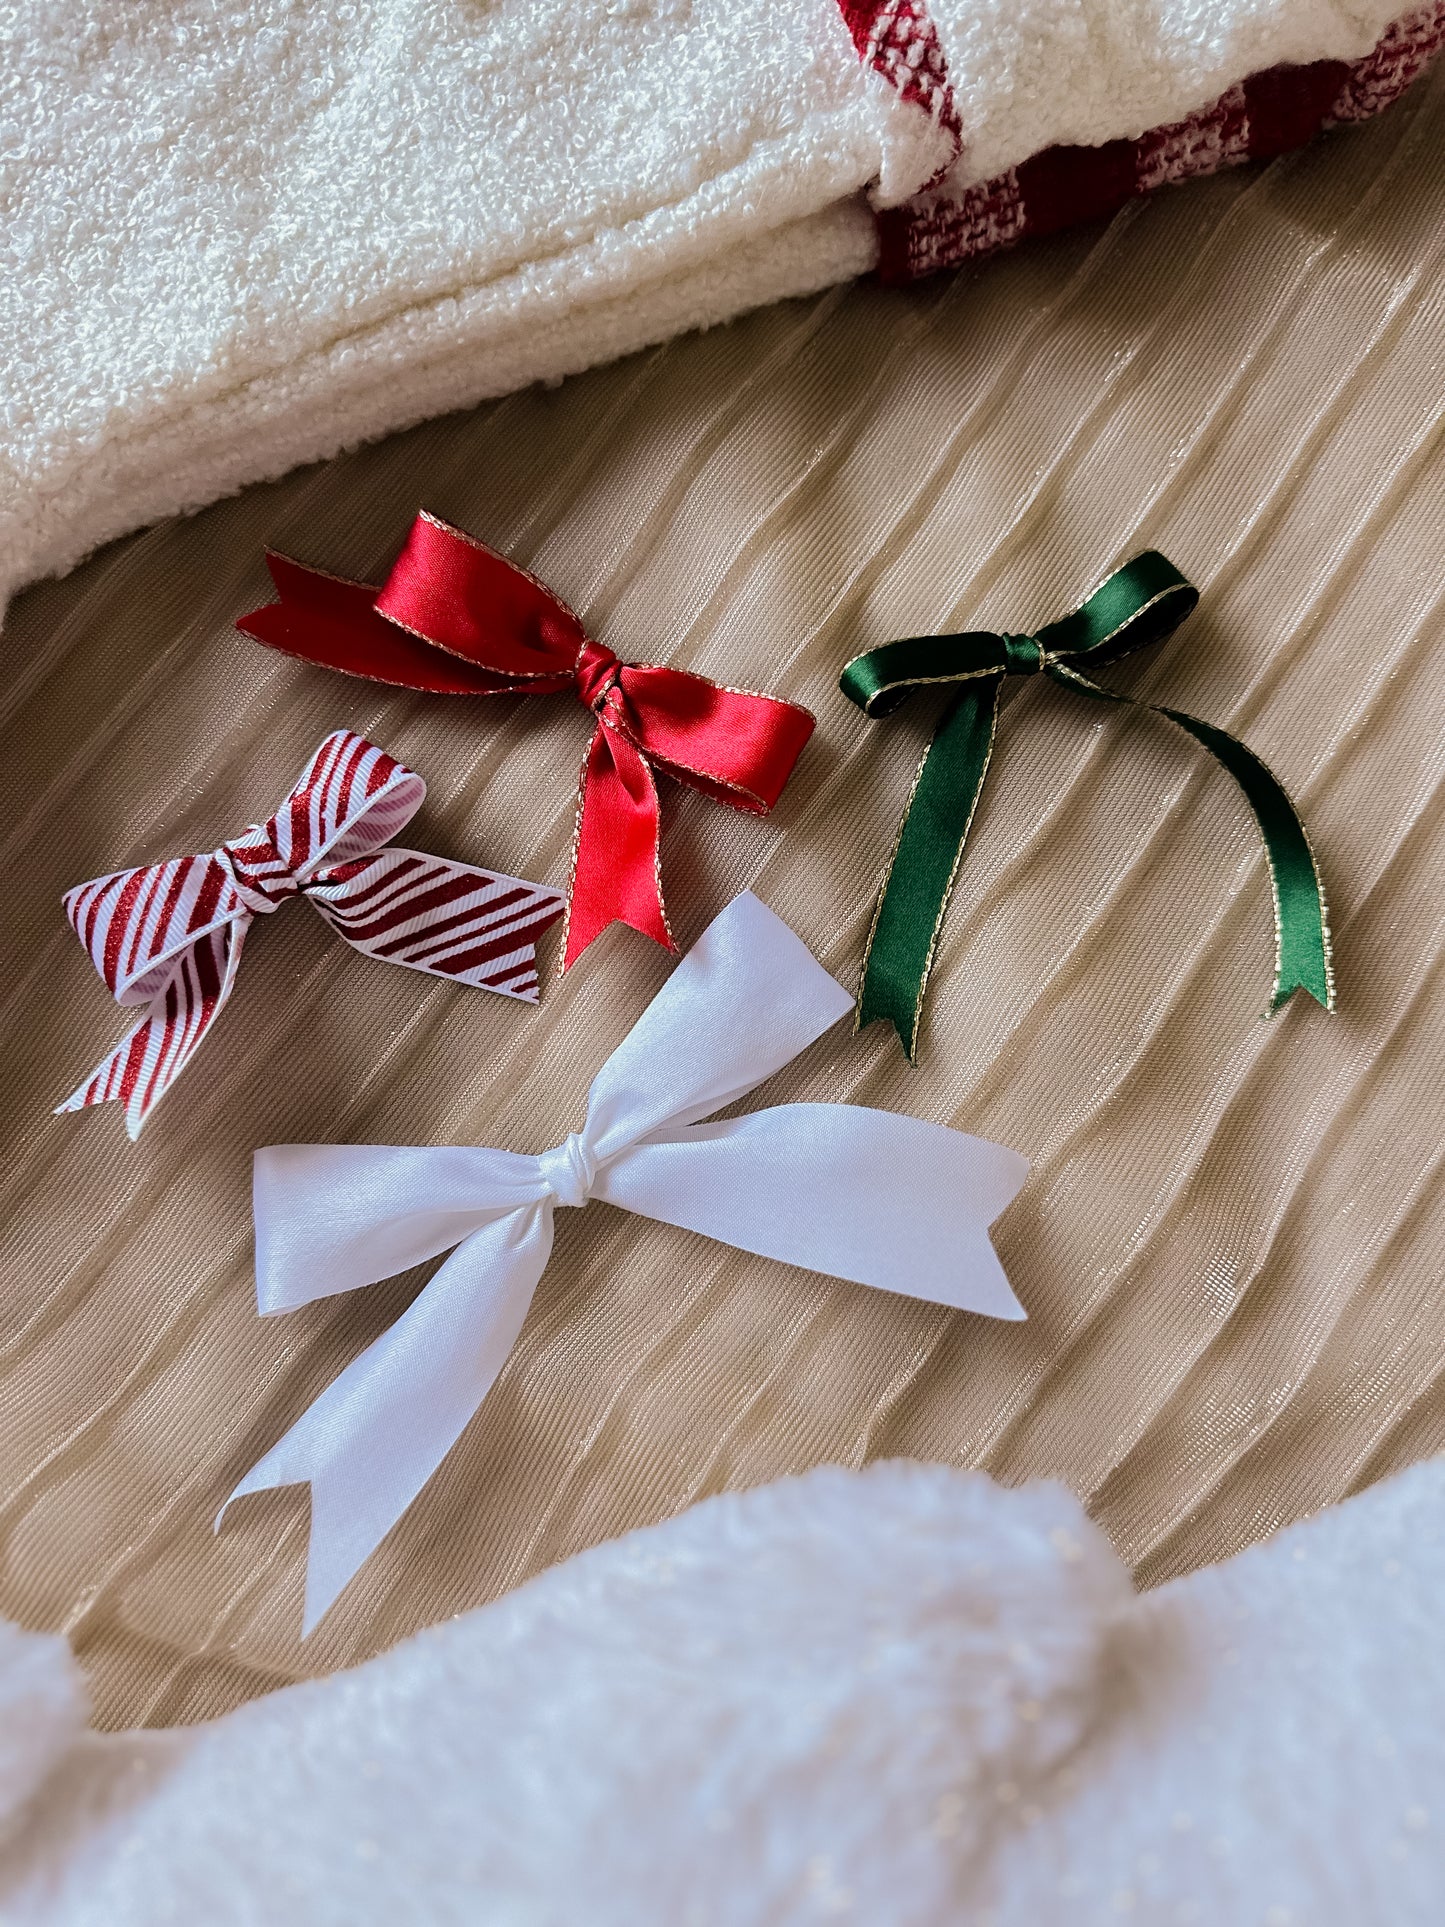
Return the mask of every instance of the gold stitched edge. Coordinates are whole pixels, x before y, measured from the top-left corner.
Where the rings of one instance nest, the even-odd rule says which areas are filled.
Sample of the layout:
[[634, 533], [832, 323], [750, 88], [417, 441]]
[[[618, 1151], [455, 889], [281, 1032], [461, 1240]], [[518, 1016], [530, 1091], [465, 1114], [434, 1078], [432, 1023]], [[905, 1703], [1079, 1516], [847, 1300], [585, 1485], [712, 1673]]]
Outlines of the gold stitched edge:
[[567, 951], [575, 888], [575, 882], [589, 761], [600, 730], [607, 728], [623, 736], [638, 753], [651, 790], [656, 812], [656, 829], [654, 837], [654, 877], [659, 910], [669, 949], [676, 956], [679, 948], [668, 917], [662, 883], [661, 860], [661, 804], [650, 761], [628, 733], [619, 729], [603, 715], [598, 714], [597, 724], [579, 769], [574, 808], [574, 822], [559, 959], [555, 975], [560, 979], [567, 969]]
[[[644, 760], [665, 770], [672, 778], [702, 794], [709, 795], [692, 777], [701, 777], [734, 795], [746, 799], [751, 806], [751, 813], [766, 817], [774, 806], [746, 787], [701, 766], [691, 770], [648, 748], [626, 724], [625, 717], [619, 717], [619, 728]], [[770, 694], [724, 685], [695, 671], [673, 669], [672, 665], [621, 661], [620, 668], [653, 668], [672, 669], [674, 673], [690, 676], [724, 692], [786, 707], [807, 717], [816, 731], [817, 717], [804, 706]], [[623, 701], [630, 700], [625, 689], [618, 689]], [[805, 741], [798, 753], [808, 746]]]
[[872, 717], [874, 703], [879, 699], [901, 688], [913, 689], [944, 684], [954, 684], [977, 680], [1007, 673], [1000, 667], [991, 667], [931, 677], [902, 678], [881, 688], [865, 707], [865, 714]]
[[[1071, 652], [1083, 655], [1091, 655], [1097, 650], [1104, 647], [1130, 627], [1152, 608], [1169, 597], [1187, 593], [1194, 595], [1196, 608], [1201, 594], [1194, 585], [1182, 582], [1159, 591], [1121, 623], [1085, 651]], [[1084, 599], [1085, 604], [1115, 577], [1130, 565], [1126, 563], [1113, 571]], [[1068, 620], [1066, 616], [1058, 620]], [[1192, 607], [1189, 614], [1195, 613]], [[1188, 617], [1183, 617], [1181, 623]], [[1070, 613], [1080, 612], [1076, 610]]]
[[[910, 1039], [904, 1044], [909, 1063], [917, 1065], [916, 1049], [922, 1006], [942, 927], [961, 863], [966, 843], [982, 794], [996, 738], [998, 694], [1005, 676], [996, 671], [998, 685], [990, 715], [989, 740], [968, 818], [958, 841], [955, 857], [929, 942], [913, 1014]], [[878, 890], [862, 962], [855, 1008], [853, 1035], [859, 1034], [864, 986], [883, 903], [909, 816], [939, 727], [937, 723], [917, 767]], [[974, 680], [972, 676], [957, 680]]]
[[[466, 663], [484, 674], [496, 677], [501, 685], [493, 690], [477, 690], [464, 693], [479, 695], [515, 693], [564, 693], [575, 680], [582, 653], [587, 645], [586, 636], [573, 667], [533, 672], [490, 669], [388, 613], [374, 610], [380, 619], [426, 643], [446, 657]], [[534, 692], [516, 688], [517, 684], [546, 682], [556, 686], [551, 690]], [[421, 690], [422, 694], [450, 693]]]
[[578, 770], [578, 777], [574, 795], [574, 820], [568, 865], [566, 891], [566, 907], [562, 921], [561, 940], [555, 974], [559, 980], [565, 974], [572, 913], [583, 806], [592, 742], [591, 738]]
[[1333, 1012], [1336, 1007], [1336, 986], [1333, 953], [1333, 938], [1328, 909], [1328, 902], [1318, 862], [1307, 826], [1301, 816], [1300, 825], [1312, 866], [1320, 912], [1321, 928], [1325, 965], [1326, 993], [1326, 1011]]
[[[418, 511], [416, 518], [454, 536], [467, 546], [501, 563], [527, 580], [535, 589], [569, 618], [578, 632], [580, 642], [570, 671], [563, 670], [530, 672], [520, 671], [486, 671], [518, 681], [539, 681], [562, 677], [575, 681], [583, 655], [592, 641], [582, 620], [567, 602], [530, 570], [477, 537], [423, 508]], [[382, 615], [384, 619], [459, 660], [472, 661], [390, 615]], [[565, 693], [565, 680], [555, 693]]]
[[[1306, 985], [1294, 984], [1288, 994], [1282, 996], [1283, 966], [1282, 900], [1278, 872], [1267, 836], [1261, 835], [1273, 899], [1275, 961], [1274, 982], [1269, 1006], [1264, 1015], [1266, 1019], [1280, 1011], [1297, 988], [1312, 996]], [[1317, 859], [1307, 827], [1296, 808], [1294, 814], [1309, 856], [1319, 910], [1322, 945], [1325, 966], [1326, 1012], [1333, 1012], [1336, 1007], [1336, 989], [1333, 959], [1333, 944], [1326, 897]], [[1192, 734], [1165, 707], [1141, 703], [1131, 698], [1117, 698], [1164, 718], [1185, 734]], [[1265, 768], [1277, 785], [1279, 780], [1260, 757], [1241, 740], [1241, 746]], [[1293, 799], [1284, 793], [1294, 810]], [[1246, 795], [1246, 805], [1254, 812]]]
[[[267, 546], [262, 552], [268, 563], [273, 560], [286, 563], [295, 568], [343, 586], [377, 592], [376, 585], [354, 578], [347, 578], [304, 562], [283, 552]], [[285, 593], [278, 590], [278, 595]]]
[[530, 570], [477, 537], [424, 508], [418, 511], [416, 518], [457, 537], [466, 545], [502, 563], [523, 576], [551, 602], [562, 608], [585, 636], [585, 625], [576, 611], [547, 584], [542, 581]]
[[[1325, 965], [1326, 1011], [1333, 1012], [1336, 1007], [1336, 984], [1333, 956], [1333, 941], [1324, 886], [1312, 841], [1302, 817], [1296, 809], [1295, 816], [1309, 856], [1319, 910], [1322, 944]], [[1271, 887], [1273, 909], [1273, 936], [1275, 956], [1274, 981], [1269, 1007], [1264, 1014], [1267, 1019], [1283, 1008], [1289, 997], [1280, 995], [1283, 977], [1282, 900], [1278, 873], [1267, 835], [1260, 833]], [[1172, 713], [1167, 707], [1148, 703], [1106, 688], [1060, 661], [1055, 664], [1056, 677], [1068, 679], [1118, 704], [1134, 707], [1160, 717], [1194, 741], [1199, 741], [1178, 718], [1183, 712]], [[1274, 782], [1280, 781], [1247, 744], [1236, 738], [1251, 757], [1263, 764]], [[1296, 984], [1290, 990], [1303, 989], [1312, 996], [1306, 985]], [[1254, 810], [1246, 795], [1245, 802], [1253, 816]], [[1208, 724], [1209, 729], [1221, 726]], [[1293, 809], [1293, 802], [1284, 792]], [[1204, 719], [1190, 718], [1202, 723]]]
[[[1186, 578], [1157, 592], [1122, 622], [1091, 646], [1087, 653], [1106, 646], [1152, 608], [1172, 595], [1192, 594], [1197, 607], [1201, 592]], [[974, 680], [1000, 671], [978, 669], [947, 676], [903, 678], [885, 684], [864, 704], [864, 713], [872, 717], [874, 703], [901, 688], [919, 688], [940, 683]], [[1095, 584], [1069, 614], [1075, 615], [1112, 580], [1130, 566], [1129, 561], [1111, 570]], [[854, 665], [864, 661], [880, 648], [891, 646], [885, 643], [860, 653], [846, 663], [840, 673], [840, 683]], [[1057, 652], [1046, 651], [1035, 632], [1018, 632], [1040, 645], [1041, 663], [1058, 659]], [[1002, 638], [1004, 632], [978, 631], [937, 632], [937, 640], [948, 634], [987, 634]], [[1068, 615], [1054, 620], [1068, 620]]]
[[[982, 795], [995, 744], [997, 727], [997, 706], [1003, 680], [1001, 677], [990, 709], [988, 742], [968, 817], [959, 839], [948, 882], [942, 897], [921, 974], [912, 1023], [912, 1034], [916, 1044], [923, 1002], [941, 934], [942, 928], [955, 886], [966, 844]], [[916, 1049], [909, 1052], [909, 1061], [916, 1064]]]
[[[374, 600], [384, 586], [342, 576], [300, 561], [282, 552], [268, 548], [263, 552], [267, 558], [284, 562], [301, 571], [345, 587], [367, 591], [373, 596], [373, 612], [382, 620], [421, 641], [448, 658], [462, 662], [483, 674], [498, 677], [498, 686], [490, 689], [481, 688], [462, 691], [428, 690], [413, 683], [398, 681], [367, 671], [317, 663], [315, 659], [285, 645], [267, 641], [264, 645], [297, 660], [382, 687], [407, 689], [418, 695], [467, 696], [483, 697], [511, 693], [532, 693], [515, 690], [510, 686], [512, 682], [557, 681], [557, 693], [562, 693], [575, 671], [505, 672], [487, 669], [439, 642], [433, 637], [392, 616], [375, 610]], [[277, 602], [265, 604], [264, 608], [285, 607], [285, 592], [277, 588]], [[463, 530], [453, 532], [464, 536]], [[450, 525], [438, 523], [442, 528]]]

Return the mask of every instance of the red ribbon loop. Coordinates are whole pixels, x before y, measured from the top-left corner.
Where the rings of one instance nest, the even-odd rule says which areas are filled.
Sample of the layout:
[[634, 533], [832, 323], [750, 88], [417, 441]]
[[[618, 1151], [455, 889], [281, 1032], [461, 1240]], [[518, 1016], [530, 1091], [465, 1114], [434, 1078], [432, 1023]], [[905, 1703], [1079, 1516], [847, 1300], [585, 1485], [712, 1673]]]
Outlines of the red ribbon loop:
[[578, 617], [535, 578], [460, 530], [422, 512], [381, 589], [329, 576], [272, 554], [267, 562], [281, 600], [241, 617], [237, 627], [273, 647], [321, 666], [399, 686], [442, 694], [555, 693], [571, 687], [598, 722], [583, 768], [564, 969], [613, 921], [621, 921], [675, 950], [662, 899], [659, 866], [659, 810], [653, 770], [658, 769], [730, 806], [763, 815], [774, 806], [815, 723], [809, 711], [780, 699], [724, 688], [692, 672], [621, 662], [607, 646], [589, 639]]

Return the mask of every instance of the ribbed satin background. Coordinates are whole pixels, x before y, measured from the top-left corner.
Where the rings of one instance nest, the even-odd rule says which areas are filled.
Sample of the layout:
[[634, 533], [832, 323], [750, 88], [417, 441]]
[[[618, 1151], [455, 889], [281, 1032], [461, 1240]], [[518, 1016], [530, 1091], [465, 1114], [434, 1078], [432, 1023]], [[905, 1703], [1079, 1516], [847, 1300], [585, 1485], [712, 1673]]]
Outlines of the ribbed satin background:
[[[73, 1638], [107, 1724], [191, 1721], [302, 1675], [341, 1667], [591, 1544], [715, 1492], [829, 1461], [908, 1455], [1070, 1483], [1147, 1584], [1215, 1559], [1445, 1443], [1445, 1203], [1438, 1180], [1445, 1046], [1445, 691], [1437, 664], [1445, 581], [1445, 75], [1380, 121], [1269, 168], [1161, 194], [1113, 223], [908, 293], [858, 286], [439, 423], [126, 541], [12, 607], [0, 734], [4, 1013], [0, 1612]], [[1133, 550], [1157, 544], [1205, 590], [1201, 612], [1153, 657], [1111, 671], [1115, 683], [1238, 731], [1294, 789], [1332, 893], [1342, 1008], [1332, 1020], [1302, 1000], [1265, 1024], [1272, 954], [1263, 856], [1235, 789], [1176, 732], [1031, 682], [1007, 698], [997, 753], [935, 972], [916, 1071], [880, 1026], [855, 1041], [841, 1025], [758, 1098], [856, 1099], [952, 1123], [1024, 1150], [1034, 1173], [996, 1237], [1030, 1322], [996, 1325], [787, 1269], [600, 1206], [559, 1214], [556, 1252], [510, 1367], [441, 1473], [310, 1642], [299, 1643], [306, 1498], [297, 1490], [245, 1501], [211, 1537], [228, 1488], [418, 1288], [418, 1274], [267, 1322], [256, 1318], [250, 1262], [249, 1153], [264, 1142], [326, 1139], [547, 1146], [580, 1123], [586, 1084], [665, 976], [663, 953], [619, 928], [531, 1010], [363, 960], [302, 913], [257, 928], [232, 1006], [134, 1148], [114, 1111], [48, 1115], [126, 1025], [63, 921], [61, 890], [105, 869], [211, 846], [274, 806], [327, 730], [367, 732], [429, 778], [417, 844], [562, 883], [588, 719], [568, 698], [453, 702], [345, 682], [271, 654], [230, 629], [266, 592], [267, 542], [333, 570], [376, 577], [422, 504], [476, 532], [554, 584], [620, 654], [666, 660], [811, 705], [820, 729], [771, 823], [669, 789], [664, 868], [670, 912], [687, 942], [737, 889], [752, 886], [852, 985], [876, 885], [934, 706], [870, 725], [836, 691], [842, 662], [887, 637], [950, 626], [1026, 627], [1062, 612]]]

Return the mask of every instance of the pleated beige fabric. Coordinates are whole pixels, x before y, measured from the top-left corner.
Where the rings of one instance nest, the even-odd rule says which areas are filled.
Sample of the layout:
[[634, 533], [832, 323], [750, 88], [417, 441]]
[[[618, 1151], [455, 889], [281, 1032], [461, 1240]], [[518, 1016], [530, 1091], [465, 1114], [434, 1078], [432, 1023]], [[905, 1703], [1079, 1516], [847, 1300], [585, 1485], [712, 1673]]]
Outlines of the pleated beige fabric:
[[[816, 1464], [901, 1454], [1069, 1481], [1148, 1584], [1221, 1555], [1445, 1442], [1445, 1203], [1438, 1180], [1445, 1035], [1445, 694], [1436, 666], [1445, 583], [1445, 74], [1381, 120], [1270, 168], [1162, 194], [1114, 223], [909, 293], [858, 286], [448, 420], [126, 541], [13, 607], [3, 697], [3, 1347], [0, 1362], [0, 1611], [75, 1640], [107, 1723], [194, 1721], [300, 1675], [339, 1667], [588, 1545], [716, 1491]], [[917, 1071], [882, 1030], [828, 1037], [767, 1089], [766, 1097], [852, 1099], [918, 1112], [1018, 1146], [1035, 1164], [997, 1239], [1030, 1321], [998, 1326], [784, 1268], [600, 1207], [559, 1216], [556, 1253], [509, 1369], [441, 1473], [310, 1642], [298, 1641], [307, 1502], [298, 1490], [245, 1501], [213, 1539], [210, 1522], [231, 1484], [416, 1291], [417, 1275], [272, 1321], [256, 1318], [250, 1273], [249, 1152], [277, 1140], [481, 1141], [537, 1151], [577, 1125], [588, 1079], [665, 977], [663, 953], [618, 928], [532, 1010], [362, 960], [302, 913], [257, 928], [232, 1007], [134, 1148], [116, 1111], [48, 1115], [124, 1027], [60, 914], [61, 890], [105, 869], [213, 845], [273, 805], [329, 728], [364, 730], [429, 777], [418, 844], [562, 882], [587, 719], [571, 701], [426, 701], [310, 671], [233, 634], [232, 618], [264, 598], [267, 542], [334, 570], [375, 576], [423, 503], [487, 538], [552, 582], [611, 645], [807, 702], [821, 726], [771, 823], [673, 792], [665, 829], [668, 906], [687, 941], [739, 887], [756, 888], [848, 983], [931, 709], [870, 725], [835, 690], [844, 659], [898, 633], [1048, 619], [1138, 547], [1161, 546], [1206, 592], [1181, 635], [1113, 680], [1237, 730], [1277, 768], [1306, 812], [1333, 899], [1342, 1008], [1261, 1019], [1272, 971], [1268, 887], [1257, 837], [1231, 784], [1175, 732], [1032, 683], [1009, 695], [996, 760], [935, 973]]]

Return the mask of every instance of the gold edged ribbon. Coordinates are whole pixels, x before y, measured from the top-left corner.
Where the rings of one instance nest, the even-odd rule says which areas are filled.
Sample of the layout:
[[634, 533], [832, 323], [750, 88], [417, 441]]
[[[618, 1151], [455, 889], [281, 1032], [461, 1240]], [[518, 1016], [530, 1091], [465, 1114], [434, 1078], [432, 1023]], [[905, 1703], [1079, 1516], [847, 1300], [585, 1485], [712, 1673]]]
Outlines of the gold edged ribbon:
[[877, 903], [866, 948], [857, 1004], [858, 1028], [881, 1018], [893, 1024], [911, 1061], [916, 1061], [918, 1021], [940, 933], [992, 753], [999, 696], [1006, 677], [1042, 674], [1093, 699], [1147, 709], [1193, 736], [1237, 782], [1259, 823], [1269, 864], [1275, 912], [1276, 968], [1271, 1014], [1301, 988], [1328, 1010], [1335, 1002], [1326, 905], [1318, 868], [1302, 822], [1282, 785], [1255, 754], [1229, 733], [1172, 708], [1145, 704], [1106, 688], [1087, 673], [1164, 639], [1195, 609], [1199, 592], [1161, 553], [1146, 550], [1115, 572], [1074, 612], [1028, 636], [974, 632], [895, 640], [856, 658], [842, 672], [840, 687], [870, 718], [890, 715], [921, 687], [957, 686], [918, 769]]

